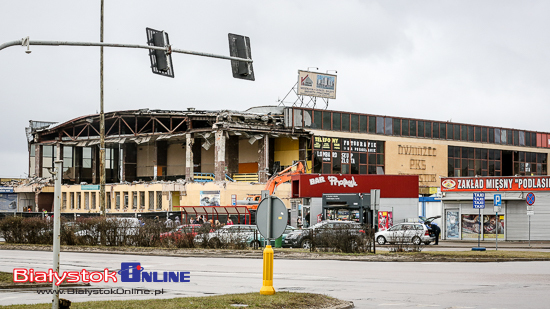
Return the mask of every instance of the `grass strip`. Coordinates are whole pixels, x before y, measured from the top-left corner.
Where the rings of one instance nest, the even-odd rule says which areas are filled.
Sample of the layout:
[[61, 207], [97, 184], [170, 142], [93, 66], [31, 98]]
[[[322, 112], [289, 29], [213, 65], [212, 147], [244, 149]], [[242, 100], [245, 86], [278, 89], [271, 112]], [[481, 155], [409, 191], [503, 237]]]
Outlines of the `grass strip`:
[[[343, 305], [343, 301], [325, 295], [308, 293], [280, 292], [270, 296], [262, 295], [258, 293], [232, 294], [201, 297], [191, 297], [167, 299], [130, 300], [118, 301], [103, 301], [75, 302], [71, 304], [71, 309], [77, 308], [101, 309], [99, 308], [112, 309], [133, 309], [138, 308], [167, 309], [178, 308], [201, 309], [236, 308], [253, 308], [276, 309], [291, 308], [295, 309], [328, 308], [338, 305]], [[51, 308], [51, 303], [46, 304], [24, 305], [11, 305], [10, 308], [18, 308], [41, 309]]]

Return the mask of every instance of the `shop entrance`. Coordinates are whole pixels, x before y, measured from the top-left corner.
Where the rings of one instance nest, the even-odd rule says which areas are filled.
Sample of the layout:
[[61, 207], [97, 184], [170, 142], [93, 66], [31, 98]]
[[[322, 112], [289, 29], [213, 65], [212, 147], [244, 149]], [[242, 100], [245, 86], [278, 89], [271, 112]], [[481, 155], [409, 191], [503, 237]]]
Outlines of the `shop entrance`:
[[[323, 211], [323, 218], [327, 220], [356, 221], [362, 224], [367, 223], [367, 216], [368, 218], [367, 210], [370, 210], [370, 194], [323, 194], [323, 199], [322, 203]], [[362, 197], [366, 195], [366, 199]]]

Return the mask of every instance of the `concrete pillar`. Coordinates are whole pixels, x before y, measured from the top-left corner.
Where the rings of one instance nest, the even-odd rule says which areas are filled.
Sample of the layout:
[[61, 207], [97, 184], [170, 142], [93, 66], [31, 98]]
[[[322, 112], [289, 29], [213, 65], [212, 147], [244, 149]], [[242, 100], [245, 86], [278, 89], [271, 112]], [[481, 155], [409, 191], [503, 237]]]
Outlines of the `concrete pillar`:
[[126, 151], [125, 144], [119, 144], [119, 150], [118, 148], [119, 155], [118, 157], [119, 161], [118, 165], [119, 169], [119, 177], [120, 183], [122, 183], [126, 181]]
[[42, 148], [40, 144], [36, 144], [34, 145], [35, 149], [35, 176], [40, 177], [42, 177]]
[[305, 165], [307, 161], [311, 160], [311, 157], [308, 157], [308, 148], [307, 150], [308, 139], [305, 137], [299, 137], [299, 160]]
[[229, 137], [226, 141], [226, 151], [225, 158], [227, 170], [227, 174], [231, 177], [234, 173], [238, 173], [239, 165], [239, 137], [234, 135]]
[[39, 189], [35, 188], [35, 201], [33, 209], [34, 212], [38, 212], [39, 211], [38, 206], [38, 201], [39, 191], [40, 193]]
[[215, 149], [214, 160], [215, 168], [214, 166], [215, 176], [215, 181], [225, 181], [226, 167], [225, 155], [226, 153], [226, 142], [225, 131], [221, 130], [217, 130], [215, 134]]
[[194, 139], [192, 134], [188, 133], [187, 135], [186, 133], [186, 145], [185, 149], [186, 153], [185, 178], [188, 181], [193, 181], [194, 171], [194, 164], [193, 151]]
[[92, 183], [95, 184], [99, 183], [99, 172], [100, 174], [99, 167], [99, 149], [96, 147], [92, 147]]
[[258, 140], [258, 174], [260, 183], [266, 183], [269, 178], [267, 174], [268, 170], [269, 158], [269, 138], [267, 134], [262, 138]]

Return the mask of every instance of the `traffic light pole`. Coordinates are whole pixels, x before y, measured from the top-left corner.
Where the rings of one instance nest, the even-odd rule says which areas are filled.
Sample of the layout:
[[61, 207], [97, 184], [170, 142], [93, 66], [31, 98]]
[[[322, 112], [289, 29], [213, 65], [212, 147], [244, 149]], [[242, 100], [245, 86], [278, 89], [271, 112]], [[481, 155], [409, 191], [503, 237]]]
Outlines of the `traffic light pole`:
[[[104, 58], [103, 45], [100, 48], [100, 149], [99, 153], [100, 163], [100, 210], [101, 216], [106, 216], [105, 209], [106, 200], [105, 185], [106, 181], [105, 174], [105, 127], [104, 104], [104, 78], [103, 74], [104, 70]], [[100, 42], [103, 42], [104, 34], [104, 1], [102, 0], [101, 3], [100, 31]]]
[[105, 135], [104, 110], [103, 67], [103, 47], [133, 48], [138, 49], [157, 50], [164, 51], [168, 54], [173, 53], [179, 53], [214, 58], [243, 62], [252, 64], [252, 59], [228, 56], [178, 49], [174, 49], [169, 45], [163, 47], [159, 46], [129, 44], [107, 43], [103, 42], [103, 0], [101, 3], [101, 9], [100, 42], [79, 42], [57, 41], [45, 41], [31, 40], [27, 37], [20, 40], [12, 41], [0, 44], [0, 50], [13, 46], [21, 45], [27, 47], [26, 53], [31, 53], [30, 45], [55, 46], [96, 46], [100, 47], [100, 148], [99, 152], [100, 164], [100, 211], [102, 215], [106, 214], [105, 203], [105, 185], [106, 181], [105, 176]]
[[54, 46], [91, 46], [110, 47], [129, 48], [155, 50], [162, 50], [168, 53], [179, 53], [214, 58], [237, 61], [253, 63], [252, 59], [241, 58], [200, 52], [179, 49], [175, 49], [170, 46], [164, 47], [151, 46], [147, 45], [127, 44], [96, 42], [79, 42], [57, 41], [40, 41], [30, 40], [28, 37], [23, 39], [0, 44], [0, 50], [7, 48], [7, 47], [20, 45], [27, 46], [27, 53], [30, 53], [29, 46], [31, 45]]

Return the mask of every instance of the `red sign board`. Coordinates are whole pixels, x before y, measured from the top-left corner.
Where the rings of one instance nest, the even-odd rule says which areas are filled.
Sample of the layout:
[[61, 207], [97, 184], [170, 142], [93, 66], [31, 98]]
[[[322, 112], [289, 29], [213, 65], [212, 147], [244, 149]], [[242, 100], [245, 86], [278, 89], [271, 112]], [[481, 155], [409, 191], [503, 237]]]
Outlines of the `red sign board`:
[[487, 191], [550, 191], [550, 177], [546, 176], [527, 176], [523, 177], [464, 177], [442, 178], [441, 181], [441, 192], [453, 192], [476, 191], [480, 192]]
[[292, 176], [292, 197], [297, 198], [322, 197], [323, 193], [329, 194], [332, 193], [370, 193], [370, 189], [380, 189], [380, 196], [383, 198], [418, 198], [418, 175], [366, 175], [348, 174], [344, 175], [338, 174], [301, 174]]

